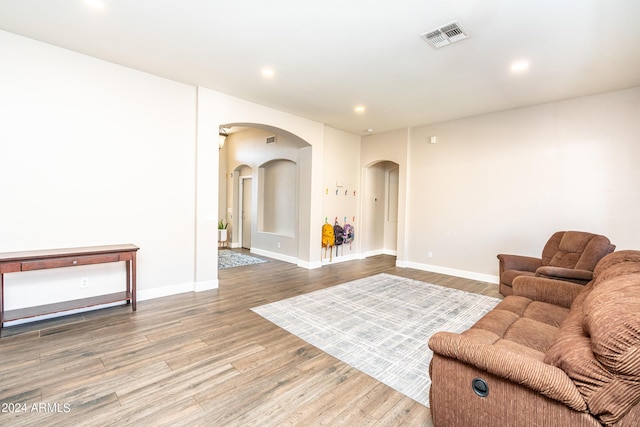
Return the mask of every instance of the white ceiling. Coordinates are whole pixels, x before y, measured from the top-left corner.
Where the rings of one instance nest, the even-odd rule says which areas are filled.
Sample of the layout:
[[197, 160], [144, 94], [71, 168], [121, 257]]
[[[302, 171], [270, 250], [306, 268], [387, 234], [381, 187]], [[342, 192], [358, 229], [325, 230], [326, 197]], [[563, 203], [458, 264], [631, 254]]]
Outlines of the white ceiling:
[[[93, 9], [82, 0], [0, 0], [0, 29], [192, 85], [202, 86], [324, 123], [359, 135], [374, 127], [375, 132], [430, 123], [640, 85], [640, 0], [627, 0], [226, 0], [104, 0], [105, 9]], [[470, 34], [470, 38], [437, 50], [429, 46], [419, 35], [457, 19]], [[523, 58], [531, 62], [528, 72], [514, 76], [508, 69], [512, 61]], [[262, 67], [273, 67], [276, 76], [268, 80], [261, 75]], [[364, 114], [353, 112], [357, 104], [367, 107]]]

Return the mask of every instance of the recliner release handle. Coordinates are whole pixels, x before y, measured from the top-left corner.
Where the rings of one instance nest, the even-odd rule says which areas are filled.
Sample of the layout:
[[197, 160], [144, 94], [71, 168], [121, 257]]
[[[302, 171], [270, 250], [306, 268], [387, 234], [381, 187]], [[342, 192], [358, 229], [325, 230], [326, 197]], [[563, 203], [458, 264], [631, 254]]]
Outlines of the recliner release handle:
[[489, 387], [486, 381], [480, 378], [476, 378], [472, 380], [472, 389], [474, 393], [481, 397], [485, 397], [488, 396], [489, 392]]

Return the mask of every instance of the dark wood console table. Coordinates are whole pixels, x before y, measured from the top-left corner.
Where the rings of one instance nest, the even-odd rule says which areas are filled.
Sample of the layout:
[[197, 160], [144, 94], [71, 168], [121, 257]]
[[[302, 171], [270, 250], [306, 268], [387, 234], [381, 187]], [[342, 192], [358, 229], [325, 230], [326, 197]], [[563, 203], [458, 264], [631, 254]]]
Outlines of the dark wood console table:
[[[123, 301], [132, 306], [132, 310], [136, 311], [136, 253], [139, 248], [131, 243], [121, 245], [113, 245], [60, 249], [27, 251], [0, 253], [0, 332], [5, 322], [75, 309]], [[4, 311], [4, 274], [25, 271], [116, 262], [126, 261], [126, 290], [122, 292], [33, 307]]]

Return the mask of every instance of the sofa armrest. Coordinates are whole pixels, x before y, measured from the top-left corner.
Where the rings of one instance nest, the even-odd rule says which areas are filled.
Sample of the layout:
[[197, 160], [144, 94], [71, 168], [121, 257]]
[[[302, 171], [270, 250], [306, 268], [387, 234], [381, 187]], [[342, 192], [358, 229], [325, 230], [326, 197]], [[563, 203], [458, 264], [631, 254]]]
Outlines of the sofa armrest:
[[434, 353], [449, 358], [454, 359], [509, 381], [528, 388], [549, 398], [560, 402], [577, 411], [587, 411], [587, 406], [582, 396], [570, 378], [560, 369], [533, 358], [527, 357], [467, 336], [448, 332], [438, 332], [431, 337], [428, 344]]
[[572, 269], [560, 267], [546, 266], [542, 266], [536, 270], [536, 276], [549, 278], [563, 280], [573, 281], [581, 283], [587, 283], [593, 279], [593, 272], [588, 270]]
[[514, 295], [522, 296], [533, 300], [556, 305], [567, 308], [570, 308], [573, 301], [578, 294], [585, 286], [570, 282], [539, 277], [519, 276], [514, 279], [513, 284]]
[[538, 268], [542, 266], [542, 260], [539, 258], [518, 255], [504, 254], [498, 254], [497, 257], [500, 262], [500, 272], [507, 270], [514, 270], [535, 272]]

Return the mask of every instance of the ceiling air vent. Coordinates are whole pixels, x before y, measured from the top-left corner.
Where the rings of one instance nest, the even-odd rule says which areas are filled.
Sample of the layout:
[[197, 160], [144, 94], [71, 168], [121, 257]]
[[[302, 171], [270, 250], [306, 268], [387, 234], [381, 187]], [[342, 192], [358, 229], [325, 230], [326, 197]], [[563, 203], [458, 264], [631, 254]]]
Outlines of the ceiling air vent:
[[422, 34], [421, 37], [425, 39], [432, 47], [439, 48], [464, 39], [469, 38], [468, 34], [462, 27], [459, 22], [455, 21], [435, 29]]
[[267, 144], [271, 144], [276, 143], [276, 135], [274, 135], [266, 138], [266, 142]]

